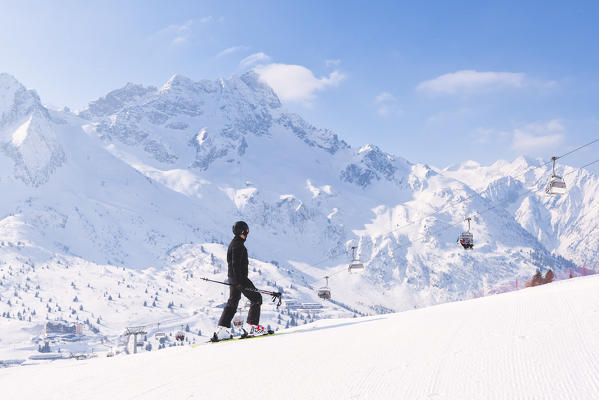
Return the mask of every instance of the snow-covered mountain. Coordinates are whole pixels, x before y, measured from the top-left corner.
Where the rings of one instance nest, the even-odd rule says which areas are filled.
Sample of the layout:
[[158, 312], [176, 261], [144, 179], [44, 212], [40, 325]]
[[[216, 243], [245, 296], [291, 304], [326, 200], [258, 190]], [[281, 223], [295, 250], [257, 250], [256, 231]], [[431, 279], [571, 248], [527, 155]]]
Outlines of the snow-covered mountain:
[[[537, 268], [563, 271], [599, 241], [593, 220], [599, 179], [586, 170], [568, 175], [569, 193], [561, 198], [545, 198], [537, 179], [548, 174], [546, 167], [533, 168], [523, 177], [517, 176], [531, 165], [528, 161], [499, 162], [488, 168], [470, 164], [439, 170], [392, 155], [370, 144], [355, 150], [329, 130], [314, 127], [298, 115], [285, 111], [275, 93], [252, 72], [225, 80], [195, 82], [177, 74], [160, 88], [129, 84], [93, 102], [79, 114], [45, 109], [38, 96], [7, 74], [0, 74], [0, 264], [0, 310], [38, 323], [59, 316], [66, 319], [101, 317], [101, 331], [112, 334], [128, 324], [142, 324], [171, 315], [206, 330], [218, 315], [222, 289], [200, 282], [202, 275], [225, 279], [224, 245], [231, 239], [231, 224], [240, 218], [248, 221], [251, 231], [247, 244], [256, 285], [282, 288], [287, 298], [302, 302], [317, 302], [316, 290], [329, 274], [334, 302], [325, 303], [322, 315], [330, 316], [400, 310], [469, 297], [484, 288], [531, 276]], [[455, 244], [464, 218], [472, 215], [475, 251], [465, 252]], [[359, 277], [346, 273], [352, 245], [368, 268]], [[287, 325], [300, 317], [272, 310], [270, 324]], [[72, 304], [74, 297], [88, 298], [82, 310]], [[33, 303], [41, 303], [47, 312], [32, 315]], [[526, 189], [538, 192], [522, 198]], [[316, 316], [304, 314], [304, 322]], [[101, 277], [102, 286], [92, 283]]]

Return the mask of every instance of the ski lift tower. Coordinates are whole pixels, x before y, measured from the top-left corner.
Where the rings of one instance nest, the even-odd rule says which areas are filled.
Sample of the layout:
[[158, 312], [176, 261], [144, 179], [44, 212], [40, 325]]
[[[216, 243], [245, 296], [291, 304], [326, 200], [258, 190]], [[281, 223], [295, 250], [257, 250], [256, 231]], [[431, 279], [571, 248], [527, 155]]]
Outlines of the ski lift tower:
[[134, 345], [134, 354], [137, 353], [137, 335], [146, 335], [147, 333], [144, 326], [139, 326], [135, 327], [127, 327], [124, 335], [128, 337], [133, 336], [134, 340], [133, 347]]

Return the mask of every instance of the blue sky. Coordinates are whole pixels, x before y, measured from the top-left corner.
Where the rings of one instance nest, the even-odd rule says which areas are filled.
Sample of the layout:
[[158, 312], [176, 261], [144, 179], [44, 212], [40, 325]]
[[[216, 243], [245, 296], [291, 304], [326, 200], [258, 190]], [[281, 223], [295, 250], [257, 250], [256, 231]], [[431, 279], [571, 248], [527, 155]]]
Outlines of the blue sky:
[[[0, 71], [11, 73], [28, 87], [36, 89], [45, 103], [81, 110], [88, 102], [130, 82], [159, 86], [177, 72], [196, 80], [227, 77], [255, 68], [275, 89], [288, 109], [296, 111], [317, 126], [332, 129], [353, 146], [371, 143], [409, 160], [442, 167], [469, 159], [489, 163], [499, 158], [512, 159], [521, 154], [546, 158], [599, 137], [599, 27], [599, 7], [596, 2], [450, 2], [350, 1], [159, 1], [19, 2], [3, 3], [0, 15]], [[598, 144], [563, 161], [576, 166], [598, 158]]]

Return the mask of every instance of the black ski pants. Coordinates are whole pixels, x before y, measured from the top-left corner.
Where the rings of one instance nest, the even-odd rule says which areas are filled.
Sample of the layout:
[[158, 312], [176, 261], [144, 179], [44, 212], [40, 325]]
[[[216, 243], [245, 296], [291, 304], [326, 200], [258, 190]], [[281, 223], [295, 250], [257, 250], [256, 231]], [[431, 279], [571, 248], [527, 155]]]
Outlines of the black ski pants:
[[260, 293], [248, 290], [246, 288], [256, 288], [248, 278], [243, 285], [242, 283], [243, 288], [240, 290], [234, 286], [230, 286], [230, 295], [226, 305], [224, 308], [220, 319], [218, 325], [230, 328], [232, 320], [237, 310], [242, 292], [245, 297], [249, 299], [251, 303], [247, 319], [247, 323], [255, 325], [259, 324], [260, 314], [260, 309], [262, 302], [262, 297]]

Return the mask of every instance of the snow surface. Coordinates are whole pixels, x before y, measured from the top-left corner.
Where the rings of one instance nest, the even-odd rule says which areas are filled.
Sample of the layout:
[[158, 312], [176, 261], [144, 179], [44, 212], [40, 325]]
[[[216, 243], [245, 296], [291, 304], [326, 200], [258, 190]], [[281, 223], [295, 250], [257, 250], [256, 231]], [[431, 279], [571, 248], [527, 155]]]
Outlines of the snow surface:
[[263, 399], [593, 399], [599, 398], [599, 275], [568, 280], [500, 295], [460, 302], [450, 303], [401, 313], [351, 319], [323, 320], [285, 331], [275, 336], [235, 342], [178, 347], [136, 355], [78, 361], [55, 361], [49, 364], [0, 369], [2, 398], [43, 399], [83, 398], [88, 399], [236, 399], [248, 397]]

